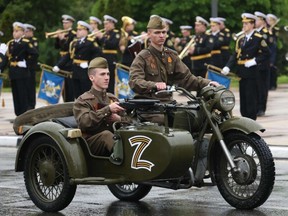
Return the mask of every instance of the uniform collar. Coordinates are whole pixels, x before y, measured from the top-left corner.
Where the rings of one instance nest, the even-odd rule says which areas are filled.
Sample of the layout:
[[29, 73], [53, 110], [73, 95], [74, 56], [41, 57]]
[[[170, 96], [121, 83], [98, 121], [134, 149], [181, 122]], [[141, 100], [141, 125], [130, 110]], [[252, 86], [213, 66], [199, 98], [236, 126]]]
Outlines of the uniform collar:
[[103, 99], [105, 98], [107, 94], [106, 90], [102, 91], [99, 91], [92, 87], [91, 86], [90, 92], [95, 96], [99, 98], [99, 97]]

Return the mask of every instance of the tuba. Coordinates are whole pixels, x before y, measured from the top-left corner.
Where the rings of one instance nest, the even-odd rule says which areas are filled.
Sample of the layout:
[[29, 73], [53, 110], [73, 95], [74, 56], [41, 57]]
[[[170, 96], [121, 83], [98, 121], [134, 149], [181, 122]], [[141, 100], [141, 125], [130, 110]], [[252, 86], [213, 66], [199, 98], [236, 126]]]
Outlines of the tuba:
[[88, 37], [93, 37], [100, 32], [105, 33], [105, 29], [102, 29], [95, 32], [90, 33], [92, 34], [88, 34], [87, 38]]
[[57, 37], [58, 34], [66, 33], [70, 31], [71, 29], [70, 27], [69, 29], [59, 30], [52, 32], [45, 32], [45, 38], [49, 38], [52, 37], [50, 38]]

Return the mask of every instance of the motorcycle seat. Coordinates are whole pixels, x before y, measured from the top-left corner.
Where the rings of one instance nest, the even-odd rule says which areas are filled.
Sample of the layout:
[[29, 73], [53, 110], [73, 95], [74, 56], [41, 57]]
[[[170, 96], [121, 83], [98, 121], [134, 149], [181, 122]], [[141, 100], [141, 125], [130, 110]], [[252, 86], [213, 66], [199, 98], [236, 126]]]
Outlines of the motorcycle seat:
[[56, 118], [52, 119], [53, 122], [63, 125], [64, 127], [71, 128], [78, 128], [78, 125], [74, 116], [67, 116], [69, 117], [64, 117]]

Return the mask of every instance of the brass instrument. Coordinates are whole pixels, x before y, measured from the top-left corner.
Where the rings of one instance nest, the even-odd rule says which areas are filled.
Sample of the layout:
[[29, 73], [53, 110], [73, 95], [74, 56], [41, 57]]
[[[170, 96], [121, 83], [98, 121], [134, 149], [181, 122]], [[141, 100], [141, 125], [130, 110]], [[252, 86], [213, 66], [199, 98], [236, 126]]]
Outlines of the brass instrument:
[[59, 34], [66, 33], [70, 31], [71, 29], [70, 27], [69, 29], [59, 30], [52, 32], [47, 33], [49, 32], [45, 32], [45, 38], [54, 37], [55, 37]]
[[234, 32], [232, 35], [233, 40], [235, 40], [236, 41], [239, 36], [245, 33], [243, 32], [245, 31], [241, 31], [236, 34]]
[[287, 31], [288, 31], [288, 25], [286, 26], [284, 26], [284, 30]]
[[192, 36], [191, 40], [187, 43], [189, 44], [187, 44], [179, 55], [179, 58], [182, 60], [188, 53], [187, 52], [190, 47], [195, 46], [195, 36]]
[[142, 37], [146, 37], [147, 35], [147, 33], [143, 33], [145, 34], [141, 34], [137, 36], [132, 36], [130, 40], [132, 44], [133, 43], [137, 41], [141, 42], [142, 44]]
[[88, 34], [88, 37], [93, 37], [97, 34], [101, 32], [104, 33], [105, 33], [105, 29], [102, 29], [95, 32], [90, 33], [92, 34]]

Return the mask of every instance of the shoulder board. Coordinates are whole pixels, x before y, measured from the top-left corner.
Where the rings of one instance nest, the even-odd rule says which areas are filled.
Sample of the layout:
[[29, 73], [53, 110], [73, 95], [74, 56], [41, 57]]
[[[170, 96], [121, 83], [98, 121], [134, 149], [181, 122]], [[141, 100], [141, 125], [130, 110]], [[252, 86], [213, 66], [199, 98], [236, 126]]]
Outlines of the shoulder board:
[[79, 98], [84, 100], [93, 99], [96, 97], [91, 93], [90, 92], [86, 92], [82, 94]]
[[133, 34], [138, 35], [138, 32], [134, 31], [132, 31]]
[[146, 49], [142, 49], [137, 56], [139, 55], [140, 56], [143, 58], [146, 58], [151, 55], [150, 50], [149, 52], [148, 48], [144, 48]]
[[119, 32], [119, 30], [117, 29], [113, 29], [114, 32]]
[[280, 30], [280, 28], [278, 27], [274, 27], [275, 30]]
[[23, 38], [22, 41], [25, 42], [29, 43], [31, 41], [29, 39]]
[[210, 36], [211, 34], [210, 30], [208, 33], [206, 30], [205, 34]]
[[170, 35], [173, 35], [174, 37], [175, 33], [171, 31], [170, 31]]
[[33, 40], [39, 40], [35, 37], [32, 37]]
[[87, 37], [87, 40], [92, 42], [96, 39], [92, 37]]
[[166, 48], [165, 46], [164, 51], [168, 53], [172, 53], [178, 55], [178, 53], [174, 50], [171, 49], [167, 47]]
[[220, 32], [219, 35], [223, 36], [226, 35], [222, 32]]
[[257, 37], [261, 38], [263, 36], [259, 33], [255, 33], [254, 35]]
[[76, 34], [76, 31], [74, 30], [70, 31], [73, 33], [71, 34]]
[[226, 28], [223, 30], [226, 32], [230, 32], [230, 29]]
[[266, 33], [268, 33], [268, 29], [267, 28], [263, 28], [263, 32]]
[[108, 92], [107, 95], [109, 98], [110, 99], [114, 101], [119, 101], [117, 97], [111, 93]]

